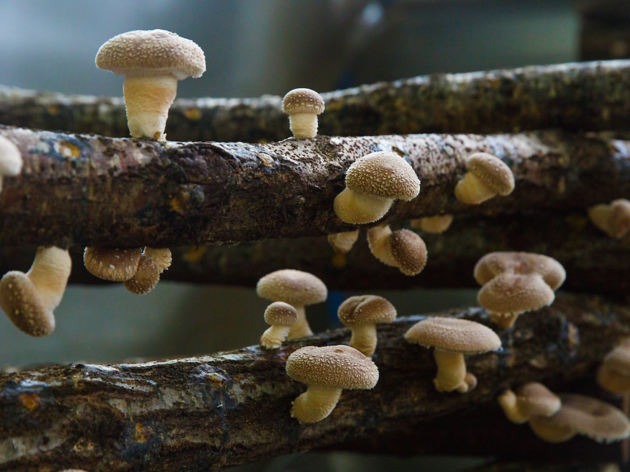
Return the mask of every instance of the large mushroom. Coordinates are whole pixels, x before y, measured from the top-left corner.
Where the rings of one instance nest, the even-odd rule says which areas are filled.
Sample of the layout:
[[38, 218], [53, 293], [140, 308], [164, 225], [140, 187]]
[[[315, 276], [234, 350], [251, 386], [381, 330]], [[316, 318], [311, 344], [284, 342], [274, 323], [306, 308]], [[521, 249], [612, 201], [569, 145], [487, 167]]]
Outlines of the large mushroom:
[[428, 255], [426, 245], [420, 236], [414, 232], [406, 229], [403, 229], [392, 232], [388, 225], [381, 225], [371, 228], [367, 232], [368, 242], [370, 250], [377, 259], [386, 265], [398, 268], [403, 275], [414, 276], [420, 273], [424, 268], [426, 264]]
[[551, 392], [547, 387], [540, 383], [536, 382], [530, 382], [518, 388], [515, 392], [509, 389], [503, 392], [497, 399], [499, 404], [510, 421], [517, 424], [527, 423], [533, 416], [540, 416], [549, 417], [556, 413], [561, 407], [561, 402], [559, 397]]
[[462, 180], [459, 181], [455, 188], [455, 197], [463, 203], [470, 204], [479, 204], [497, 195], [505, 196], [510, 194], [513, 190], [515, 186], [514, 176], [510, 168], [498, 158], [492, 154], [478, 152], [471, 155], [467, 160], [466, 164], [467, 172]]

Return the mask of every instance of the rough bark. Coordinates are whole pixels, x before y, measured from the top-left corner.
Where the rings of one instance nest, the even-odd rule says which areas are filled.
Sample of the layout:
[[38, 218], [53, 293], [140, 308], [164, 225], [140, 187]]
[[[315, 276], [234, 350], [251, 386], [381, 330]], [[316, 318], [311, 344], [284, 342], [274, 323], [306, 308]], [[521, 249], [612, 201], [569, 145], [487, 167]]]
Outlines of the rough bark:
[[[212, 242], [243, 242], [261, 239], [311, 236], [355, 229], [337, 218], [333, 210], [333, 199], [344, 187], [344, 172], [356, 158], [377, 150], [395, 150], [411, 163], [422, 183], [420, 196], [410, 202], [396, 202], [383, 221], [393, 221], [444, 213], [496, 214], [539, 209], [570, 210], [630, 195], [630, 142], [611, 139], [601, 135], [565, 135], [555, 132], [507, 135], [422, 135], [339, 138], [319, 137], [312, 140], [290, 140], [264, 145], [236, 143], [161, 143], [6, 128], [0, 128], [0, 133], [18, 145], [25, 160], [21, 176], [6, 179], [0, 198], [0, 242], [4, 245], [51, 244], [171, 247]], [[481, 205], [465, 205], [454, 199], [453, 188], [465, 171], [465, 157], [475, 151], [492, 152], [512, 167], [517, 187], [510, 196], [493, 199]]]
[[[327, 420], [303, 426], [289, 416], [291, 401], [305, 388], [285, 375], [285, 358], [304, 344], [324, 345], [344, 343], [349, 338], [348, 330], [338, 330], [292, 342], [275, 351], [262, 351], [256, 346], [199, 358], [104, 366], [76, 364], [0, 376], [0, 457], [5, 470], [20, 471], [77, 466], [93, 471], [151, 471], [210, 470], [253, 462], [287, 453], [329, 445], [365, 435], [397, 431], [406, 425], [421, 427], [422, 421], [492, 402], [501, 389], [528, 381], [552, 379], [555, 387], [571, 379], [591, 374], [599, 361], [620, 337], [630, 334], [630, 308], [613, 305], [597, 297], [562, 297], [551, 307], [527, 315], [527, 321], [519, 320], [514, 330], [502, 333], [504, 351], [468, 358], [468, 369], [479, 378], [479, 387], [467, 394], [435, 392], [432, 382], [436, 368], [430, 350], [401, 341], [402, 334], [421, 317], [402, 318], [391, 324], [379, 326], [379, 343], [374, 359], [380, 370], [380, 380], [374, 391], [344, 391], [339, 404]], [[447, 314], [488, 323], [485, 311], [477, 307], [452, 311]]]
[[[630, 92], [626, 86], [630, 78], [630, 61], [603, 61], [527, 67], [519, 69], [457, 74], [437, 74], [386, 83], [381, 83], [322, 94], [326, 101], [326, 111], [320, 118], [320, 134], [346, 136], [421, 133], [490, 133], [552, 128], [571, 130], [587, 130], [630, 129]], [[176, 100], [171, 110], [166, 131], [170, 139], [186, 141], [243, 141], [247, 142], [276, 141], [290, 136], [287, 117], [281, 112], [281, 97], [264, 96], [256, 99], [224, 99], [208, 98]], [[123, 99], [83, 96], [72, 96], [2, 87], [0, 91], [0, 124], [122, 137], [128, 135]]]

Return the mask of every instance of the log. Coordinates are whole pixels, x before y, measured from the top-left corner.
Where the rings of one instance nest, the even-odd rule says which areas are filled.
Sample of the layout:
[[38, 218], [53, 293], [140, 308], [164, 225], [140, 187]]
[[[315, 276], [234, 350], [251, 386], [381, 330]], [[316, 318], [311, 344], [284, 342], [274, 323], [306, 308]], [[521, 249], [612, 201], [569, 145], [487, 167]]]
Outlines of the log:
[[[432, 381], [436, 368], [431, 351], [402, 341], [402, 334], [423, 316], [400, 318], [395, 323], [379, 326], [379, 343], [374, 358], [381, 377], [374, 391], [343, 391], [340, 402], [327, 420], [304, 426], [289, 416], [291, 401], [305, 389], [285, 375], [285, 362], [290, 353], [303, 345], [334, 345], [348, 341], [349, 333], [345, 328], [287, 343], [276, 351], [261, 351], [258, 346], [203, 357], [132, 364], [56, 366], [0, 376], [0, 467], [17, 472], [50, 467], [118, 471], [142, 470], [147, 471], [212, 470], [254, 462], [284, 454], [340, 443], [358, 437], [397, 431], [409, 424], [421, 428], [421, 422], [491, 402], [502, 389], [529, 381], [553, 381], [555, 386], [592, 374], [597, 364], [619, 339], [630, 334], [630, 308], [615, 305], [599, 297], [569, 296], [558, 299], [552, 306], [523, 316], [512, 331], [501, 332], [505, 350], [468, 358], [468, 369], [479, 378], [479, 386], [467, 394], [435, 392]], [[487, 315], [481, 307], [447, 311], [444, 315], [471, 319], [487, 324]]]
[[[630, 81], [630, 60], [576, 63], [459, 74], [436, 74], [386, 83], [379, 83], [323, 94], [327, 109], [320, 119], [320, 133], [326, 135], [348, 136], [423, 133], [484, 133], [515, 132], [546, 128], [593, 131], [615, 129], [628, 130], [630, 121], [630, 92], [625, 85]], [[288, 119], [281, 111], [281, 96], [264, 96], [256, 99], [235, 99], [205, 98], [176, 100], [171, 110], [166, 131], [170, 139], [186, 141], [242, 141], [249, 142], [276, 141], [289, 137]], [[0, 123], [7, 125], [82, 133], [94, 133], [116, 137], [128, 136], [123, 98], [82, 96], [24, 90], [8, 87], [0, 87]]]
[[[391, 222], [443, 213], [494, 214], [547, 209], [563, 212], [630, 195], [630, 142], [611, 139], [603, 135], [565, 135], [554, 131], [511, 135], [419, 135], [346, 138], [318, 137], [312, 140], [290, 140], [264, 145], [237, 143], [163, 143], [0, 127], [0, 134], [17, 143], [25, 160], [21, 176], [6, 179], [0, 198], [0, 244], [5, 245], [97, 245], [123, 247], [171, 247], [209, 243], [237, 243], [263, 239], [317, 236], [356, 228], [339, 220], [333, 210], [334, 197], [344, 188], [345, 171], [355, 159], [377, 150], [395, 150], [409, 161], [422, 182], [421, 195], [410, 202], [396, 202], [383, 221]], [[465, 172], [465, 157], [476, 151], [492, 152], [512, 167], [517, 185], [511, 196], [493, 199], [481, 205], [466, 205], [455, 200], [452, 189]]]

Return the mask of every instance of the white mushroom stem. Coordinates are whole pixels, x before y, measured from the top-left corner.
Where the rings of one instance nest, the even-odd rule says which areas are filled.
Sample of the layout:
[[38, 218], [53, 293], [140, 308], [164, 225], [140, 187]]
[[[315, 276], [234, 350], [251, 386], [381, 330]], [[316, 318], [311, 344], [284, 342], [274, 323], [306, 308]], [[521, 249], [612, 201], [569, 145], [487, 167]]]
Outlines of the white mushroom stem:
[[295, 324], [291, 326], [287, 338], [288, 340], [300, 338], [313, 335], [313, 333], [310, 327], [306, 318], [304, 306], [297, 306], [293, 305], [297, 312], [297, 320]]
[[32, 265], [30, 269], [26, 274], [38, 292], [42, 304], [52, 310], [58, 306], [62, 299], [71, 270], [71, 259], [67, 250], [61, 249], [54, 246], [39, 249], [35, 257]]
[[436, 389], [441, 392], [448, 392], [460, 389], [467, 388], [462, 393], [468, 392], [468, 385], [465, 380], [466, 378], [466, 366], [463, 353], [459, 352], [435, 348], [434, 355], [438, 368], [437, 375], [434, 382]]
[[493, 312], [489, 312], [488, 315], [489, 319], [501, 327], [505, 329], [511, 328], [515, 323], [518, 317], [519, 317], [519, 313], [505, 313], [507, 314]]
[[173, 75], [151, 76], [137, 76], [129, 74], [125, 76], [123, 89], [126, 107], [128, 124], [132, 138], [146, 138], [164, 140], [164, 132], [169, 110], [175, 98], [177, 89], [177, 78]]
[[522, 424], [528, 422], [530, 418], [530, 415], [524, 413], [519, 407], [518, 398], [512, 390], [507, 390], [498, 396], [497, 400], [504, 412], [507, 418], [512, 422], [518, 424]]
[[356, 325], [351, 328], [352, 335], [350, 341], [350, 346], [356, 349], [368, 357], [370, 357], [374, 354], [377, 343], [377, 330], [375, 324], [370, 323], [368, 324]]
[[317, 114], [311, 113], [299, 113], [289, 115], [290, 124], [290, 128], [295, 138], [300, 139], [316, 137], [318, 128], [318, 121]]
[[354, 191], [346, 188], [334, 199], [334, 209], [338, 217], [344, 222], [352, 224], [364, 224], [377, 221], [383, 217], [389, 210], [394, 200], [389, 198], [385, 198]]
[[379, 226], [369, 229], [367, 233], [369, 248], [373, 255], [381, 262], [389, 266], [397, 267], [398, 265], [392, 255], [389, 242], [389, 238], [392, 233], [391, 229], [388, 224], [384, 226]]
[[466, 393], [472, 390], [477, 386], [478, 382], [476, 376], [468, 372], [467, 372], [464, 379], [464, 383], [460, 385], [456, 390], [460, 393]]
[[455, 196], [460, 201], [467, 204], [476, 204], [481, 203], [489, 199], [494, 197], [497, 193], [470, 171], [465, 174], [463, 179], [459, 181], [455, 188]]
[[281, 346], [284, 341], [286, 340], [290, 330], [291, 326], [284, 326], [274, 325], [267, 329], [263, 334], [260, 339], [260, 343], [264, 348], [269, 349], [275, 349]]
[[305, 423], [312, 423], [320, 421], [326, 418], [334, 409], [342, 393], [342, 389], [326, 387], [315, 385], [309, 385], [307, 391], [297, 397], [293, 404], [291, 411], [291, 416]]

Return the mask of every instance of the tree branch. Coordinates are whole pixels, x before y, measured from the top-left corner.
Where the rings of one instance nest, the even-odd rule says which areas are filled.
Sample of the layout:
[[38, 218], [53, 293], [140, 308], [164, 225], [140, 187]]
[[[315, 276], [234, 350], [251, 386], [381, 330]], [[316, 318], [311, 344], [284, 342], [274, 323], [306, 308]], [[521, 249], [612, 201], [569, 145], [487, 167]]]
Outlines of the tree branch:
[[[590, 373], [618, 339], [630, 333], [630, 308], [612, 305], [599, 297], [560, 297], [553, 306], [525, 316], [512, 332], [503, 333], [504, 351], [469, 358], [466, 365], [479, 379], [479, 386], [467, 395], [435, 392], [432, 381], [437, 369], [430, 350], [403, 342], [401, 336], [419, 317], [403, 318], [379, 328], [379, 343], [374, 359], [380, 370], [380, 380], [374, 391], [344, 391], [340, 402], [327, 420], [303, 426], [289, 416], [290, 403], [305, 388], [285, 375], [285, 360], [292, 351], [306, 344], [319, 345], [339, 344], [348, 340], [348, 330], [338, 330], [291, 342], [276, 351], [262, 351], [256, 346], [199, 358], [106, 366], [74, 364], [0, 376], [0, 460], [5, 468], [18, 472], [48, 466], [92, 469], [161, 471], [208, 470], [249, 463], [283, 454], [339, 443], [365, 434], [394, 432], [406, 426], [493, 401], [501, 389], [528, 381], [553, 379], [555, 386]], [[449, 311], [448, 316], [459, 316], [487, 323], [484, 309], [477, 308]]]
[[[323, 94], [326, 101], [326, 111], [320, 118], [320, 134], [346, 136], [422, 133], [490, 133], [552, 128], [571, 130], [588, 130], [629, 129], [630, 92], [625, 85], [630, 81], [630, 61], [603, 61], [599, 62], [576, 63], [462, 74], [437, 74], [386, 83], [380, 83]], [[206, 98], [177, 100], [171, 110], [166, 131], [170, 139], [186, 141], [276, 141], [290, 137], [287, 118], [281, 111], [281, 97], [264, 96], [256, 99], [220, 99]], [[0, 87], [0, 123], [16, 126], [123, 137], [128, 135], [124, 104], [121, 98], [74, 96]]]

